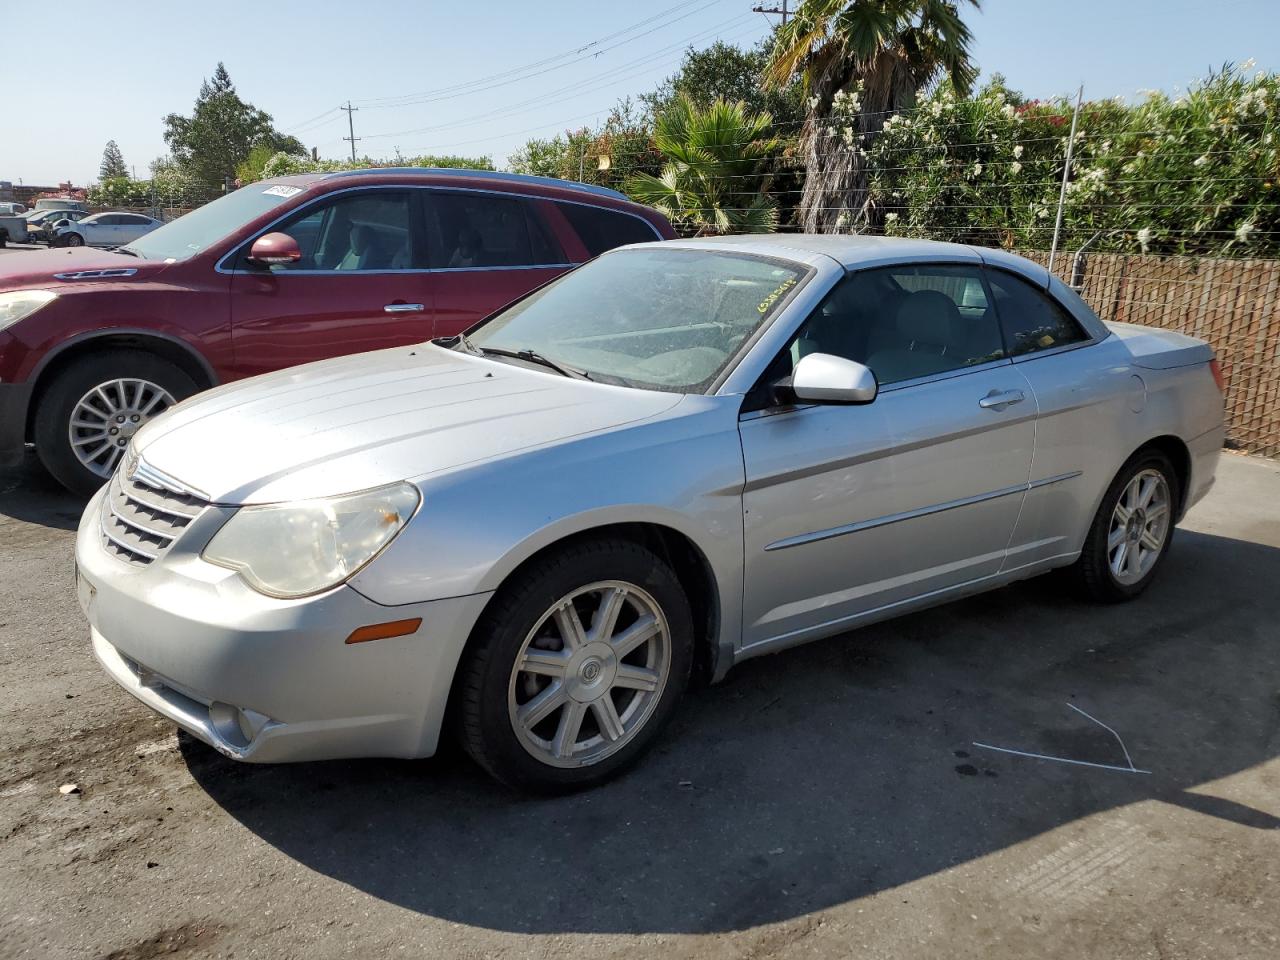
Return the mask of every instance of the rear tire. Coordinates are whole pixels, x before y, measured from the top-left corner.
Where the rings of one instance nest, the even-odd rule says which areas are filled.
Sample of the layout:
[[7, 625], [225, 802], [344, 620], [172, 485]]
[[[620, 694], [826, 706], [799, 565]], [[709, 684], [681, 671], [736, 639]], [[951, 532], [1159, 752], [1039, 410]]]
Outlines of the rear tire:
[[1138, 452], [1122, 467], [1104, 495], [1086, 538], [1081, 555], [1070, 569], [1085, 596], [1096, 601], [1112, 603], [1133, 599], [1148, 588], [1171, 546], [1182, 492], [1179, 478], [1168, 457], [1156, 449], [1147, 448]]
[[48, 471], [70, 491], [88, 497], [102, 485], [121, 458], [131, 435], [152, 417], [198, 391], [198, 386], [187, 373], [168, 361], [144, 351], [116, 349], [79, 358], [70, 363], [38, 398], [34, 426], [34, 437], [38, 456]]
[[79, 234], [72, 233], [67, 236], [65, 243], [68, 247], [76, 247], [83, 246], [85, 241]]
[[456, 685], [462, 742], [470, 756], [496, 779], [519, 790], [548, 793], [579, 789], [606, 781], [639, 759], [671, 718], [689, 682], [693, 662], [694, 634], [690, 605], [674, 572], [662, 559], [643, 546], [627, 540], [609, 539], [577, 543], [535, 563], [501, 588], [477, 624]]

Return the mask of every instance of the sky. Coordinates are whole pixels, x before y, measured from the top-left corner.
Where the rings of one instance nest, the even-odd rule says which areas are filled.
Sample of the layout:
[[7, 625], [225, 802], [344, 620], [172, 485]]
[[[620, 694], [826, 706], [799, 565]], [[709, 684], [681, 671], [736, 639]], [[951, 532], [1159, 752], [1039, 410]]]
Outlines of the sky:
[[[193, 3], [61, 0], [54, 35], [77, 38], [78, 53], [55, 56], [45, 70], [11, 44], [0, 58], [0, 180], [47, 184], [69, 179], [81, 186], [95, 180], [106, 140], [116, 139], [128, 164], [143, 178], [151, 160], [165, 153], [162, 118], [170, 112], [189, 113], [203, 79], [223, 60], [241, 96], [274, 116], [276, 126], [330, 157], [347, 154], [347, 114], [336, 107], [351, 100], [358, 152], [375, 157], [443, 153], [491, 156], [498, 165], [529, 138], [598, 122], [620, 98], [651, 90], [676, 69], [682, 49], [722, 40], [750, 46], [768, 34], [770, 18], [750, 10], [760, 0], [689, 0], [643, 4], [587, 0], [475, 0], [252, 2], [225, 0], [198, 8]], [[1143, 88], [1175, 91], [1226, 61], [1256, 60], [1259, 69], [1280, 70], [1280, 31], [1274, 28], [1278, 0], [984, 0], [981, 12], [965, 11], [975, 37], [974, 56], [984, 75], [1000, 71], [1012, 87], [1039, 99], [1069, 93], [1084, 82], [1086, 98], [1134, 96]], [[25, 38], [35, 51], [44, 28], [36, 25]], [[502, 75], [534, 63], [518, 80]]]

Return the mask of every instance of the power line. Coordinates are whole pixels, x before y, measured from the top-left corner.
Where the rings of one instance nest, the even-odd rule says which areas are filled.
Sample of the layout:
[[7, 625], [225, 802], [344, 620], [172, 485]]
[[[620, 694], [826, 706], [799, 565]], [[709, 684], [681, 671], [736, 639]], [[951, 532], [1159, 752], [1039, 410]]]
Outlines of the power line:
[[[603, 54], [647, 36], [716, 5], [723, 0], [710, 0], [701, 5], [662, 22], [641, 33], [600, 49], [594, 49], [600, 44], [632, 32], [683, 9], [683, 4], [669, 8], [630, 27], [565, 53], [497, 74], [447, 87], [390, 97], [361, 101], [364, 106], [371, 109], [396, 108], [434, 102], [469, 94], [483, 92], [530, 79], [578, 63], [597, 58]], [[566, 57], [575, 58], [562, 63], [556, 63]]]

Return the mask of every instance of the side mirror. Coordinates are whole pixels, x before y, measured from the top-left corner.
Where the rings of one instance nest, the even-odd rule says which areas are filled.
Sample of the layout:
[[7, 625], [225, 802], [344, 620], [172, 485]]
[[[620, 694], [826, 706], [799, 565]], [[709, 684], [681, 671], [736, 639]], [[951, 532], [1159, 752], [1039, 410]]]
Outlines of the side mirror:
[[878, 384], [874, 373], [866, 366], [858, 362], [828, 354], [813, 353], [802, 357], [796, 365], [791, 380], [791, 390], [797, 400], [820, 403], [843, 404], [864, 404], [872, 402], [878, 394]]
[[296, 241], [286, 233], [272, 232], [257, 238], [252, 244], [248, 259], [253, 262], [269, 266], [274, 265], [295, 263], [302, 259], [302, 253]]

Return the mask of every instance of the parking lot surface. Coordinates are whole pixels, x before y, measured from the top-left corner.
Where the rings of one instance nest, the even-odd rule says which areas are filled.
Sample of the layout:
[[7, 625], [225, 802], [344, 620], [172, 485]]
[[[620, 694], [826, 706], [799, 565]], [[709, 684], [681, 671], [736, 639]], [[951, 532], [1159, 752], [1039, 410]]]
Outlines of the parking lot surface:
[[[1184, 522], [1158, 581], [1137, 603], [1105, 608], [1079, 602], [1052, 576], [741, 665], [719, 686], [693, 692], [660, 746], [633, 772], [606, 787], [567, 798], [527, 800], [494, 785], [454, 751], [428, 761], [363, 761], [268, 767], [239, 765], [180, 735], [108, 681], [93, 660], [75, 598], [71, 553], [81, 503], [57, 490], [32, 459], [0, 476], [0, 958], [291, 957], [691, 957], [1276, 958], [1280, 946], [1280, 464], [1225, 454], [1215, 490]], [[1034, 759], [975, 746], [975, 742], [1076, 761]]]

